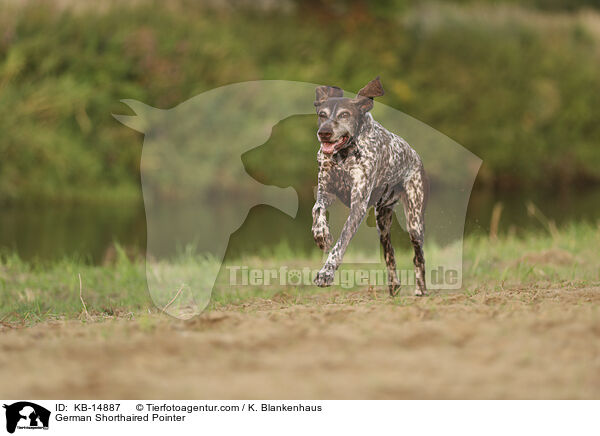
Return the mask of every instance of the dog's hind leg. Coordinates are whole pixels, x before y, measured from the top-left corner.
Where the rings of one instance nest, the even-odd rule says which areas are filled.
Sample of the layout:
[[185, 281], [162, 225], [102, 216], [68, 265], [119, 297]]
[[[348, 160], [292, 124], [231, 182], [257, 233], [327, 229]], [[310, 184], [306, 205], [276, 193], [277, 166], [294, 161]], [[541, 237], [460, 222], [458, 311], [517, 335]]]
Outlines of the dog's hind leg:
[[428, 185], [425, 173], [423, 170], [416, 172], [405, 185], [405, 190], [401, 197], [403, 203], [406, 219], [406, 224], [407, 228], [415, 254], [413, 260], [415, 268], [415, 274], [416, 284], [415, 295], [420, 296], [426, 295], [425, 266], [425, 261], [423, 249], [425, 225], [424, 214], [426, 204], [428, 189]]
[[395, 296], [400, 285], [397, 275], [394, 249], [391, 240], [391, 229], [393, 213], [393, 208], [385, 207], [375, 208], [376, 219], [376, 223], [380, 238], [381, 246], [382, 244], [386, 264], [388, 272], [388, 285], [390, 296]]

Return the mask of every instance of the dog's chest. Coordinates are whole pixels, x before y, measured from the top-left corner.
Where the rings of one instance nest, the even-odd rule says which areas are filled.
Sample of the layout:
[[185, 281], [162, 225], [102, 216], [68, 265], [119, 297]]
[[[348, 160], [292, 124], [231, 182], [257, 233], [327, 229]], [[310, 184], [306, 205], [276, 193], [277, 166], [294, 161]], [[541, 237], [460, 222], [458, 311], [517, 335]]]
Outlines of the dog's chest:
[[369, 193], [369, 207], [382, 202], [393, 204], [398, 198], [399, 193], [404, 189], [404, 181], [421, 166], [420, 159], [417, 154], [402, 138], [389, 132], [379, 124], [371, 120], [370, 126], [357, 138], [357, 142], [351, 146], [331, 156], [320, 153], [318, 158], [320, 169], [319, 183], [323, 185], [326, 191], [336, 195], [346, 206], [350, 206], [353, 189]]
[[327, 191], [336, 195], [346, 206], [350, 205], [351, 195], [353, 188], [360, 188], [360, 185], [369, 183], [373, 175], [375, 168], [375, 159], [366, 151], [355, 148], [344, 150], [331, 157], [321, 156], [319, 160], [321, 177], [320, 183], [324, 183], [325, 187]]

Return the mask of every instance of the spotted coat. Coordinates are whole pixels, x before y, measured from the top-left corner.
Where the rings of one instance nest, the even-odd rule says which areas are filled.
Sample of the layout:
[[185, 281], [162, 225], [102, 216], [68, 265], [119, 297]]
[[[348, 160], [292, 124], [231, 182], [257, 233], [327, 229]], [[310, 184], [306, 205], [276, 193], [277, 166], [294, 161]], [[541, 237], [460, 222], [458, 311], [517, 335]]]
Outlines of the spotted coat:
[[[416, 295], [424, 295], [426, 291], [423, 245], [424, 239], [424, 214], [428, 185], [422, 161], [416, 151], [403, 139], [387, 130], [367, 112], [372, 106], [372, 97], [384, 94], [378, 78], [360, 91], [356, 99], [341, 98], [339, 88], [323, 87], [318, 88], [316, 106], [321, 119], [318, 134], [322, 144], [317, 156], [319, 168], [317, 196], [313, 211], [313, 237], [320, 248], [329, 252], [326, 262], [315, 278], [315, 283], [320, 286], [329, 286], [333, 282], [334, 274], [340, 265], [349, 243], [365, 216], [369, 207], [375, 207], [376, 222], [388, 271], [389, 293], [394, 296], [399, 285], [390, 231], [394, 207], [401, 201], [405, 211], [407, 229], [413, 246], [416, 281]], [[331, 248], [332, 240], [325, 212], [337, 197], [351, 210], [337, 242]], [[344, 110], [350, 113], [343, 116]]]

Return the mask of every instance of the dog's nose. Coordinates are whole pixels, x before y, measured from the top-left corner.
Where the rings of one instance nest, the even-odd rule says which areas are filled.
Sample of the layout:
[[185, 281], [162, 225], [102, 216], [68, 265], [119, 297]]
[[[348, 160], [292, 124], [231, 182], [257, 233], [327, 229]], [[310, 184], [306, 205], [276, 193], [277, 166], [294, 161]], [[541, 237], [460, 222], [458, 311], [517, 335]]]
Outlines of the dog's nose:
[[325, 141], [329, 140], [331, 138], [332, 134], [332, 132], [330, 131], [319, 131], [318, 134], [320, 140]]

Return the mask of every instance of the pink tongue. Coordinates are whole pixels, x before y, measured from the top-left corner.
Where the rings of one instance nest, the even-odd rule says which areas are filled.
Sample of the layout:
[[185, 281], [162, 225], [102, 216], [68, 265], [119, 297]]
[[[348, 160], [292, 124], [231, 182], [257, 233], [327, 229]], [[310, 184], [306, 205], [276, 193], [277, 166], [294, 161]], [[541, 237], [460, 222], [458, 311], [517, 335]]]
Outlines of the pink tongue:
[[331, 153], [334, 151], [335, 147], [335, 143], [321, 143], [321, 149], [326, 153]]

